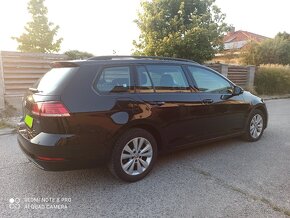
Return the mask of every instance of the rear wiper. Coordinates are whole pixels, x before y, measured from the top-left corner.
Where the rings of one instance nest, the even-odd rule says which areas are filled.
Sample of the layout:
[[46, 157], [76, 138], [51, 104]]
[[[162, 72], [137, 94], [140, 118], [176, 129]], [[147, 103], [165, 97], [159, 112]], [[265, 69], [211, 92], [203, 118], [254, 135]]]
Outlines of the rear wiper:
[[34, 93], [38, 93], [43, 91], [40, 91], [36, 88], [29, 88], [29, 92], [30, 91]]

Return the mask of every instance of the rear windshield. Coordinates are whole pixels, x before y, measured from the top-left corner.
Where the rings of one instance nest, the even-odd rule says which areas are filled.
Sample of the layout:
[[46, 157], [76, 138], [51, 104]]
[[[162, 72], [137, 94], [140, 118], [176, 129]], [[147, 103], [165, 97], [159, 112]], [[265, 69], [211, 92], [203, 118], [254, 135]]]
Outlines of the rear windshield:
[[47, 72], [34, 86], [34, 88], [36, 88], [39, 93], [52, 94], [57, 94], [56, 91], [57, 90], [63, 86], [64, 86], [67, 81], [72, 73], [78, 68], [75, 67], [73, 68], [54, 68]]

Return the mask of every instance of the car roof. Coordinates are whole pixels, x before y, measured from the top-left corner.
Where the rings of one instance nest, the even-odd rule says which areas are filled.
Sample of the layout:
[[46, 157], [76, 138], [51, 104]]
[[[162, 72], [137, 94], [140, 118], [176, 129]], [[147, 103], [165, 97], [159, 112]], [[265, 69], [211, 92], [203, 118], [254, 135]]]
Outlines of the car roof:
[[56, 62], [56, 64], [65, 65], [75, 64], [76, 65], [91, 65], [95, 64], [106, 65], [111, 64], [115, 65], [122, 64], [176, 64], [181, 65], [179, 64], [185, 65], [183, 64], [190, 65], [198, 65], [200, 64], [191, 60], [176, 58], [161, 57], [155, 56], [97, 56], [91, 58], [87, 60], [83, 60], [65, 61]]

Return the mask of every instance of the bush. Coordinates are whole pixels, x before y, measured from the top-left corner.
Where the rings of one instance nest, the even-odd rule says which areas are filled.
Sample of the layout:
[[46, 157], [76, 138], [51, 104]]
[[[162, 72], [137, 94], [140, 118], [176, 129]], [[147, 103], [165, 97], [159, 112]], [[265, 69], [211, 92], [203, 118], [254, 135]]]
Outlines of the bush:
[[258, 94], [272, 95], [275, 94], [289, 94], [290, 92], [290, 66], [288, 65], [261, 65], [258, 69], [255, 76], [255, 89]]
[[66, 52], [63, 54], [67, 55], [69, 60], [82, 60], [87, 59], [94, 56], [93, 54], [86, 52], [75, 50], [70, 50]]
[[283, 33], [278, 33], [274, 39], [267, 39], [260, 43], [256, 43], [254, 42], [247, 45], [244, 49], [242, 53], [242, 58], [244, 63], [248, 65], [272, 64], [280, 64], [285, 65], [290, 64], [290, 34], [289, 34], [285, 32]]

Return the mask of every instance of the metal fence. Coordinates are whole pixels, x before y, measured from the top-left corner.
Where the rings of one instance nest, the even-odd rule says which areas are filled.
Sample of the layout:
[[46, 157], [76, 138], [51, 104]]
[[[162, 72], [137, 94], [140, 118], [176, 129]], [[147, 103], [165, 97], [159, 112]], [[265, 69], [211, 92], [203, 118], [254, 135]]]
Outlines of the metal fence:
[[18, 102], [21, 98], [27, 89], [47, 72], [51, 68], [50, 65], [51, 62], [67, 59], [67, 55], [55, 54], [29, 53], [14, 52], [6, 51], [0, 51], [0, 109], [5, 107], [4, 102], [6, 101], [14, 106], [19, 109]]
[[2, 64], [2, 71], [4, 82], [4, 95], [22, 96], [26, 89], [28, 88], [40, 78], [51, 68], [50, 65], [51, 62], [67, 59], [67, 55], [52, 54], [32, 53], [28, 53], [12, 52], [2, 51], [0, 55], [1, 60]]
[[[17, 108], [20, 107], [16, 104], [19, 104], [20, 99], [28, 88], [40, 78], [51, 68], [50, 63], [67, 59], [67, 55], [55, 54], [29, 53], [14, 52], [4, 51], [0, 51], [0, 109], [4, 108], [4, 104], [5, 100]], [[255, 71], [255, 67], [251, 66], [236, 66], [220, 64], [212, 64], [208, 66], [217, 71], [227, 77], [235, 83], [245, 88], [253, 88], [254, 76]]]

